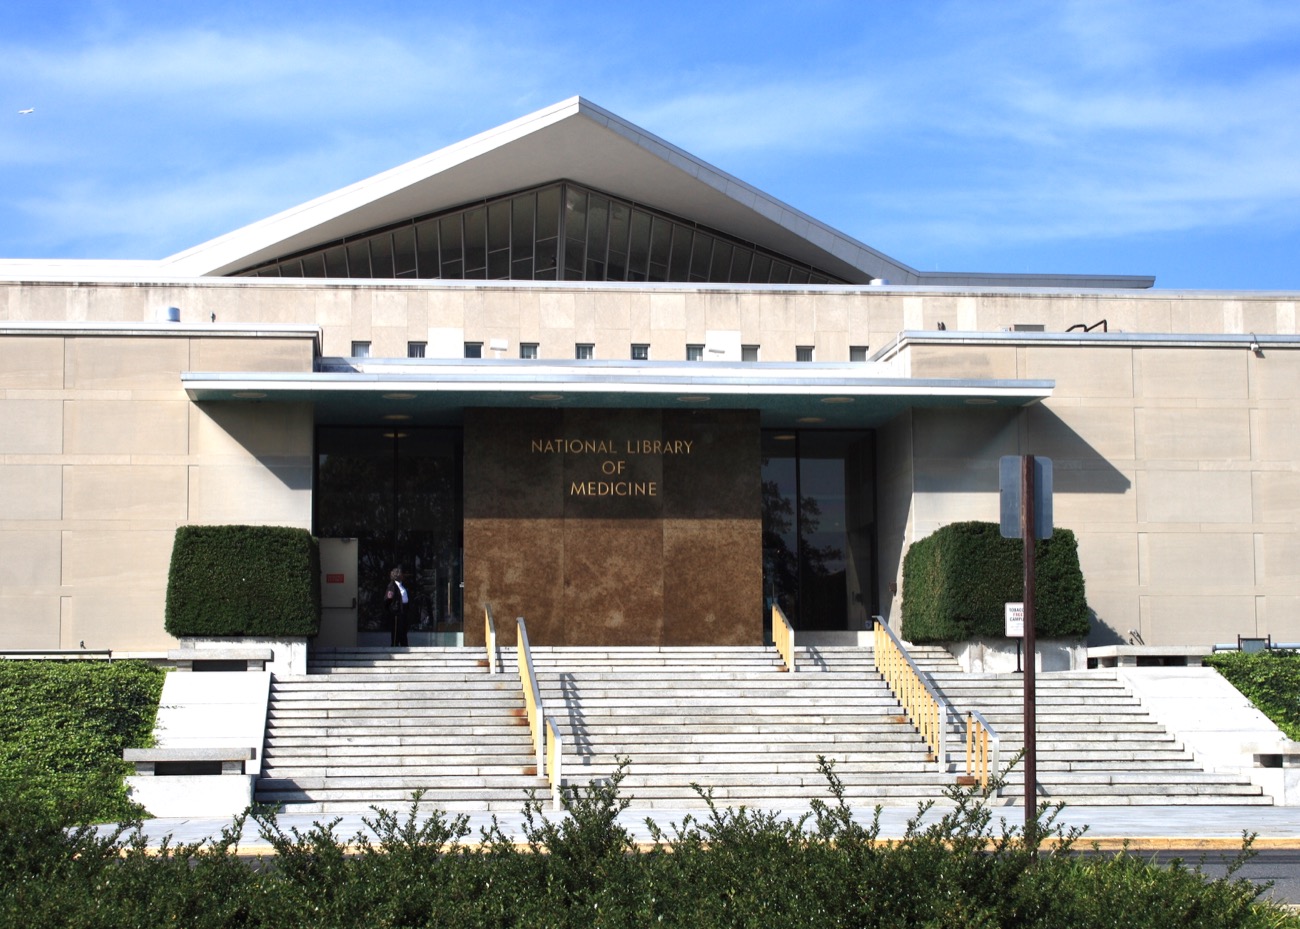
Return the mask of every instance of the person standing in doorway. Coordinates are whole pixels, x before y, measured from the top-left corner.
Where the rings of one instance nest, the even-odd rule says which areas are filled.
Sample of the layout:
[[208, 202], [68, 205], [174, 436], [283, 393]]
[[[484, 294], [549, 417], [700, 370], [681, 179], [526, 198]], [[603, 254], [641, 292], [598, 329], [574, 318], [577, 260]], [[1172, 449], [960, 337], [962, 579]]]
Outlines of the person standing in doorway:
[[392, 646], [397, 647], [407, 647], [407, 612], [410, 601], [409, 591], [406, 585], [402, 569], [399, 565], [390, 571], [390, 580], [386, 592], [386, 603], [393, 621], [392, 634]]

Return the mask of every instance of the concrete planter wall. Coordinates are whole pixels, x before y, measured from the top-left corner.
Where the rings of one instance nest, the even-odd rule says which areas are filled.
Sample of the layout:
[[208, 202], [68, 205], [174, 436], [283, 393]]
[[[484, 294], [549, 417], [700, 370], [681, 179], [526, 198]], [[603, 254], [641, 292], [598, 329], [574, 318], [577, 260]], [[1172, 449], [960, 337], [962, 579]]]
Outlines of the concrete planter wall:
[[307, 674], [308, 641], [307, 637], [290, 637], [282, 638], [247, 636], [230, 636], [226, 637], [182, 637], [179, 642], [182, 648], [199, 650], [228, 648], [242, 646], [272, 648], [274, 657], [265, 669], [277, 675]]
[[[1015, 672], [1017, 665], [1017, 640], [1002, 638], [976, 638], [968, 640], [942, 643], [967, 673], [1002, 673]], [[1035, 669], [1041, 671], [1083, 670], [1087, 668], [1087, 647], [1084, 639], [1037, 639]], [[1021, 667], [1025, 660], [1022, 652]]]

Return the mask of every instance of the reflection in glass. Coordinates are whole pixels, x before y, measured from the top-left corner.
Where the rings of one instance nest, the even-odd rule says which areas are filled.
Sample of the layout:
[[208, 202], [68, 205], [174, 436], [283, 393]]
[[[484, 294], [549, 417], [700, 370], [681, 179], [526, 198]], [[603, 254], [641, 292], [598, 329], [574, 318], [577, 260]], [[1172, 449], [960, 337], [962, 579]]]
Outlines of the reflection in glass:
[[565, 279], [578, 280], [764, 283], [839, 283], [837, 279], [799, 262], [767, 255], [755, 245], [570, 182], [558, 182], [488, 201], [402, 222], [260, 265], [240, 274], [273, 277], [476, 279], [555, 280], [562, 250]]
[[390, 569], [400, 564], [413, 582], [414, 606], [410, 615], [412, 631], [458, 631], [461, 627], [461, 455], [459, 430], [406, 428], [399, 432], [369, 427], [319, 427], [317, 435], [317, 469], [314, 531], [317, 537], [358, 539], [358, 623], [361, 630], [378, 631], [390, 628], [392, 619], [382, 605]]
[[776, 602], [797, 629], [864, 629], [877, 601], [874, 576], [874, 503], [873, 434], [869, 432], [800, 431], [779, 433], [763, 433], [762, 503], [763, 509], [764, 587], [767, 605]]

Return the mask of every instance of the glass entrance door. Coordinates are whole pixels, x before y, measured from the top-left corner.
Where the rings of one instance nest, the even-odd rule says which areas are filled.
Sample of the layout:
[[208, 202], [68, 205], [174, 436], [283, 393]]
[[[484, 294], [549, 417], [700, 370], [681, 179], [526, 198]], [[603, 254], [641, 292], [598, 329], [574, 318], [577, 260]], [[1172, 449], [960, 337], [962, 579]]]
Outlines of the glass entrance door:
[[402, 566], [412, 596], [408, 640], [411, 645], [451, 644], [462, 631], [462, 526], [461, 433], [454, 429], [321, 426], [317, 432], [317, 471], [315, 487], [315, 532], [318, 537], [357, 539], [357, 642], [362, 645], [385, 645], [391, 642], [392, 620], [384, 608], [384, 595], [392, 568]]
[[763, 436], [762, 496], [763, 511], [764, 585], [766, 604], [777, 603], [796, 629], [815, 630], [863, 629], [877, 606], [873, 550], [875, 534], [874, 480], [874, 434], [866, 431], [789, 431], [764, 431]]

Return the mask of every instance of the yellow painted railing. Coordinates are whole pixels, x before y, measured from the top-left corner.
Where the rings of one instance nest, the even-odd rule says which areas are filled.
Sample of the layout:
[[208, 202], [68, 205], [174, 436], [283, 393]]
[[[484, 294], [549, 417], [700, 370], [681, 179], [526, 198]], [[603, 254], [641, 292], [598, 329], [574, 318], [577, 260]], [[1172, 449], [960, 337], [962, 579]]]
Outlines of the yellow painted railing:
[[982, 790], [987, 790], [991, 775], [996, 777], [1000, 764], [1000, 739], [996, 731], [978, 711], [968, 711], [966, 723], [966, 778], [973, 783], [978, 783]]
[[783, 660], [788, 671], [793, 672], [797, 670], [795, 661], [794, 630], [784, 615], [779, 606], [774, 603], [772, 607], [772, 634], [775, 646]]
[[546, 775], [551, 790], [553, 804], [557, 809], [561, 806], [560, 798], [562, 779], [561, 741], [557, 724], [546, 715], [536, 678], [524, 618], [517, 617], [517, 658], [531, 738], [535, 752], [537, 773]]
[[484, 614], [485, 618], [485, 645], [487, 652], [487, 658], [489, 666], [489, 673], [500, 673], [500, 667], [495, 626], [490, 605], [485, 604]]
[[562, 752], [563, 741], [557, 725], [552, 717], [546, 716], [547, 745], [546, 772], [551, 792], [553, 806], [556, 810], [561, 808], [562, 802], [561, 790], [563, 785]]
[[901, 642], [881, 617], [875, 617], [873, 643], [873, 657], [877, 670], [890, 688], [930, 750], [941, 771], [947, 771], [946, 744], [947, 724], [951, 708], [923, 677], [907, 653]]

